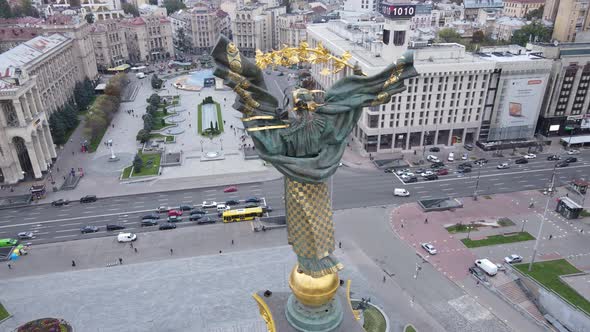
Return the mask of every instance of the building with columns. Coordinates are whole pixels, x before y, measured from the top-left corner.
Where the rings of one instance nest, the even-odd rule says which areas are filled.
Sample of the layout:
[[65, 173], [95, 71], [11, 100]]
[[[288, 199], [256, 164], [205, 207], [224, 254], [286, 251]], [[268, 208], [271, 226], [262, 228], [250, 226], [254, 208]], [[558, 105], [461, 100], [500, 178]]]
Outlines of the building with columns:
[[49, 129], [48, 119], [51, 113], [72, 99], [74, 87], [80, 76], [81, 66], [74, 50], [74, 40], [61, 34], [54, 34], [50, 36], [40, 36], [23, 43], [0, 55], [0, 183], [12, 184], [24, 179], [40, 179], [56, 157], [56, 153]]

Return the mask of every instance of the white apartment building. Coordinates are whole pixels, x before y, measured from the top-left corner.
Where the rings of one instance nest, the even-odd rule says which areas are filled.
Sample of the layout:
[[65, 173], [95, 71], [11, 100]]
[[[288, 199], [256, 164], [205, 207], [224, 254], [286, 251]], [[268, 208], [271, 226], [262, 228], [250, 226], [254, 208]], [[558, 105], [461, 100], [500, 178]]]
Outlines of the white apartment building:
[[278, 38], [278, 43], [280, 46], [285, 45], [294, 46], [298, 46], [302, 42], [307, 40], [306, 28], [307, 26], [307, 16], [298, 14], [284, 14], [279, 16], [277, 20]]
[[377, 7], [380, 1], [376, 0], [345, 0], [344, 3], [344, 11], [347, 11], [361, 13], [371, 13], [377, 11]]
[[[393, 97], [389, 103], [365, 109], [353, 132], [353, 142], [366, 153], [390, 152], [415, 149], [430, 145], [454, 145], [501, 139], [532, 138], [551, 63], [547, 60], [525, 54], [510, 56], [500, 52], [479, 56], [466, 52], [464, 46], [457, 44], [435, 44], [430, 46], [414, 46], [414, 65], [420, 76], [406, 81], [407, 90]], [[409, 21], [387, 19], [381, 24], [382, 32], [373, 36], [383, 38], [361, 46], [351, 38], [353, 31], [344, 34], [343, 26], [354, 30], [349, 24], [336, 21], [325, 24], [308, 24], [308, 40], [313, 46], [320, 42], [334, 54], [340, 55], [346, 51], [352, 52], [350, 63], [357, 63], [367, 75], [372, 75], [382, 70], [397, 59], [408, 47], [406, 32], [409, 28]], [[322, 67], [314, 65], [311, 72], [319, 88], [326, 90], [339, 79], [352, 73], [348, 69], [336, 75], [322, 76], [318, 73]], [[528, 95], [526, 88], [509, 90], [511, 83], [522, 85], [532, 84], [537, 95]], [[523, 92], [512, 95], [515, 90]], [[378, 28], [379, 24], [375, 23], [373, 27]]]
[[127, 47], [127, 42], [124, 29], [121, 29], [121, 26], [119, 22], [115, 20], [106, 20], [92, 24], [91, 29], [91, 36], [93, 43], [95, 56], [98, 69], [102, 71], [125, 63], [129, 62], [129, 55]]
[[240, 50], [245, 56], [254, 56], [256, 50], [266, 51], [279, 47], [279, 31], [277, 21], [279, 16], [286, 13], [286, 7], [267, 7], [267, 5], [258, 3], [259, 4], [252, 4], [237, 8], [234, 18], [231, 19], [233, 41]]

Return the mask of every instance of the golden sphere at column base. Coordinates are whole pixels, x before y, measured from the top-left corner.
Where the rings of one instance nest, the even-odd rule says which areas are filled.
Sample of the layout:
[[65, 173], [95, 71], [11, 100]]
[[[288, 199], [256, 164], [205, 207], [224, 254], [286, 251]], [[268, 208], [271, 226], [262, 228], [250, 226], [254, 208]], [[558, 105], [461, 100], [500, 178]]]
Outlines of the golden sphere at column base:
[[298, 272], [298, 265], [295, 265], [289, 277], [289, 285], [294, 295], [300, 303], [312, 307], [318, 307], [328, 302], [333, 298], [337, 291], [339, 286], [339, 280], [338, 273], [334, 273], [318, 278], [314, 278], [303, 273]]

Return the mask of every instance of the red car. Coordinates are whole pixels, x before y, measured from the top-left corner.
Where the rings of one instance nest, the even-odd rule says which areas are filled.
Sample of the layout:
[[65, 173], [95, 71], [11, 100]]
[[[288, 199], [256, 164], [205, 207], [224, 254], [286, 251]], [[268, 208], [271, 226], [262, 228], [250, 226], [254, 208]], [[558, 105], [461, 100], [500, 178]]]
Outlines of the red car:
[[168, 213], [169, 218], [171, 216], [182, 216], [183, 212], [180, 210], [176, 210], [172, 209], [174, 210], [169, 210]]
[[440, 169], [437, 171], [437, 175], [448, 175], [448, 170], [446, 169]]
[[224, 193], [227, 193], [239, 191], [238, 190], [236, 186], [230, 186], [224, 189]]

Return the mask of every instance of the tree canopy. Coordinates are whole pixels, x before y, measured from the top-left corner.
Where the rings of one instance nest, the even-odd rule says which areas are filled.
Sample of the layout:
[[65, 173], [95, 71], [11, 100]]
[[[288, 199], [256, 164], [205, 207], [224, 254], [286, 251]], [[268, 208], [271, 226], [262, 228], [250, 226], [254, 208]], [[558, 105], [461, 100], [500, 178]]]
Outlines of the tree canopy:
[[122, 8], [125, 13], [133, 15], [135, 17], [139, 17], [139, 11], [137, 7], [131, 3], [122, 3]]
[[444, 28], [438, 31], [438, 38], [441, 42], [450, 43], [461, 43], [462, 41], [461, 35], [451, 28]]
[[178, 0], [164, 0], [164, 6], [169, 14], [173, 13], [181, 9], [185, 9], [186, 7], [184, 3], [182, 1]]
[[525, 15], [526, 19], [530, 21], [534, 19], [541, 19], [544, 11], [544, 5], [543, 5], [537, 9], [535, 9], [530, 11]]
[[40, 17], [39, 12], [32, 4], [31, 0], [20, 0], [17, 4], [12, 7], [9, 5], [7, 0], [0, 0], [0, 18], [13, 18], [30, 16], [35, 17]]
[[526, 43], [530, 41], [549, 42], [551, 38], [552, 31], [541, 23], [541, 21], [533, 21], [533, 22], [524, 26], [520, 29], [515, 31], [511, 39], [511, 43], [517, 44], [521, 46], [526, 46]]

